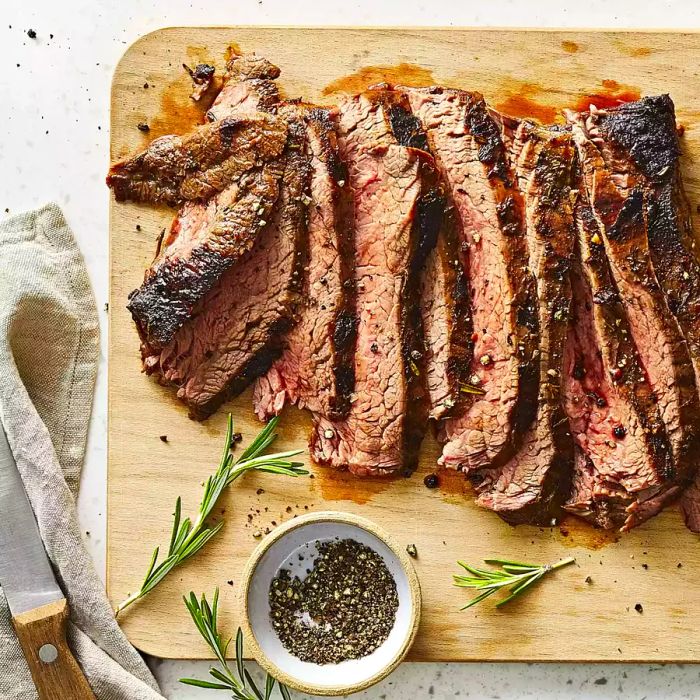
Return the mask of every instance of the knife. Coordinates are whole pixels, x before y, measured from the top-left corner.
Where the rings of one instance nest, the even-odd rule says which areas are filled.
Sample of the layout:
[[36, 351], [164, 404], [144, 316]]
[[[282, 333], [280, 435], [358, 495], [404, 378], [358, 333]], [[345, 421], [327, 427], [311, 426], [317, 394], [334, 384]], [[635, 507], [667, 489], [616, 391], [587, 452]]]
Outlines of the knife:
[[66, 638], [66, 628], [69, 615], [68, 604], [56, 580], [40, 536], [37, 524], [3, 426], [0, 421], [0, 582], [11, 612], [13, 625], [29, 666], [40, 700], [96, 700], [77, 662], [69, 649]]

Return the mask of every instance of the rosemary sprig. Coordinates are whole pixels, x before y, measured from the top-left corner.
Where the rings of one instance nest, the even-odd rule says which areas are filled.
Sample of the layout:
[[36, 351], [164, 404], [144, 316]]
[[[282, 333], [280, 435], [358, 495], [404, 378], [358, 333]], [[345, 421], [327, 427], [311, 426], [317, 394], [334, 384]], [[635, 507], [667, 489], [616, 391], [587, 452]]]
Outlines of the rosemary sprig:
[[236, 460], [233, 456], [233, 419], [229, 413], [224, 449], [217, 471], [207, 479], [197, 515], [193, 521], [189, 518], [181, 519], [181, 497], [176, 501], [173, 526], [167, 556], [158, 564], [160, 548], [154, 550], [146, 575], [139, 590], [125, 599], [114, 611], [117, 616], [125, 609], [149, 593], [175, 568], [199, 552], [223, 527], [223, 520], [211, 527], [207, 526], [207, 521], [223, 491], [239, 477], [250, 470], [296, 477], [308, 473], [303, 467], [303, 463], [288, 460], [302, 451], [300, 450], [283, 452], [267, 455], [263, 453], [276, 438], [275, 429], [279, 420], [274, 417]]
[[231, 668], [226, 658], [231, 639], [223, 640], [217, 625], [219, 590], [217, 587], [211, 606], [203, 594], [200, 602], [192, 591], [189, 597], [184, 597], [185, 604], [199, 632], [214, 653], [221, 668], [211, 667], [209, 673], [215, 682], [190, 678], [179, 679], [181, 683], [192, 686], [218, 690], [228, 690], [236, 700], [269, 700], [277, 683], [282, 700], [291, 700], [288, 688], [267, 673], [264, 692], [260, 690], [245, 667], [243, 661], [243, 636], [240, 627], [237, 632], [235, 644], [235, 670]]
[[501, 568], [483, 569], [473, 567], [463, 562], [457, 563], [471, 575], [454, 575], [455, 586], [474, 589], [479, 592], [462, 610], [473, 606], [502, 589], [509, 589], [509, 594], [496, 603], [496, 607], [501, 607], [523, 593], [550, 572], [573, 563], [576, 559], [569, 557], [550, 565], [530, 564], [499, 559], [486, 559], [485, 564], [494, 565]]

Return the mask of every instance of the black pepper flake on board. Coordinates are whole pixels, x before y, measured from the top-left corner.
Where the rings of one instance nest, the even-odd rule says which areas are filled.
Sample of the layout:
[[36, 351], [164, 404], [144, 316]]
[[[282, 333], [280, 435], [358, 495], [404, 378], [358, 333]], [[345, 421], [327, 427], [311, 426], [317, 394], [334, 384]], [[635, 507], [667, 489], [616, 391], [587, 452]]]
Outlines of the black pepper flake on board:
[[417, 558], [418, 554], [417, 549], [415, 544], [408, 544], [406, 548], [406, 552], [413, 558]]
[[232, 580], [228, 580], [227, 583], [229, 586], [233, 586], [234, 585], [234, 581]]
[[424, 484], [427, 488], [432, 489], [439, 487], [439, 477], [433, 473], [428, 475], [424, 479]]
[[146, 123], [142, 122], [137, 124], [137, 129], [142, 132], [146, 133], [150, 131], [150, 126]]
[[265, 493], [264, 489], [263, 488], [259, 488], [256, 490], [256, 494], [259, 495], [261, 495]]
[[160, 435], [159, 438], [162, 441], [160, 442], [166, 443], [168, 442], [168, 438], [167, 435]]
[[141, 231], [141, 226], [140, 224], [136, 224], [135, 228], [136, 230], [137, 231]]
[[37, 34], [35, 30], [30, 28], [27, 32], [26, 31], [28, 37], [31, 39], [35, 39], [37, 38]]
[[231, 438], [231, 444], [232, 446], [242, 441], [243, 437], [241, 433], [239, 432], [234, 432]]
[[647, 570], [649, 569], [649, 565], [647, 563], [643, 563], [642, 566], [643, 569]]
[[270, 615], [272, 624], [283, 646], [300, 660], [320, 664], [334, 664], [351, 659], [359, 659], [373, 652], [386, 640], [394, 625], [399, 601], [395, 582], [381, 556], [369, 547], [351, 539], [335, 540], [315, 543], [317, 552], [305, 578], [293, 577], [288, 569], [281, 569], [271, 583], [269, 591]]
[[602, 677], [595, 680], [594, 683], [596, 685], [602, 686], [607, 684], [608, 683], [608, 679], [604, 677]]
[[587, 576], [585, 579], [585, 583], [591, 585], [593, 581], [591, 576]]
[[644, 613], [643, 612], [643, 607], [641, 603], [636, 603], [634, 607], [635, 611], [640, 614]]

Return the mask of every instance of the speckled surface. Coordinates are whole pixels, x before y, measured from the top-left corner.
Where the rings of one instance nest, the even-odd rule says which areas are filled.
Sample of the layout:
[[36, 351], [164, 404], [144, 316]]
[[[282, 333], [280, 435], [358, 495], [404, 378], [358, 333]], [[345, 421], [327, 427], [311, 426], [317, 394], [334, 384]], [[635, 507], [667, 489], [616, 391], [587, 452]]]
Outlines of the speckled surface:
[[[298, 24], [507, 26], [578, 27], [700, 28], [700, 5], [693, 0], [640, 3], [636, 0], [591, 0], [586, 3], [558, 0], [494, 0], [479, 2], [387, 0], [381, 2], [294, 0], [217, 0], [188, 2], [184, 0], [33, 0], [26, 2], [7, 0], [0, 13], [0, 217], [54, 200], [63, 208], [86, 257], [103, 321], [102, 356], [80, 503], [81, 519], [87, 543], [101, 572], [104, 568], [106, 437], [106, 375], [107, 223], [108, 193], [103, 183], [108, 163], [109, 86], [113, 68], [126, 47], [141, 34], [168, 25]], [[432, 698], [693, 698], [700, 696], [700, 667], [626, 665], [406, 664], [377, 687], [355, 697], [366, 699], [393, 700]], [[176, 679], [186, 675], [206, 676], [208, 665], [203, 663], [151, 661], [167, 698], [185, 700], [223, 696], [208, 691], [185, 688]], [[586, 633], [584, 620], [581, 629], [571, 633]], [[27, 35], [33, 28], [36, 38]]]

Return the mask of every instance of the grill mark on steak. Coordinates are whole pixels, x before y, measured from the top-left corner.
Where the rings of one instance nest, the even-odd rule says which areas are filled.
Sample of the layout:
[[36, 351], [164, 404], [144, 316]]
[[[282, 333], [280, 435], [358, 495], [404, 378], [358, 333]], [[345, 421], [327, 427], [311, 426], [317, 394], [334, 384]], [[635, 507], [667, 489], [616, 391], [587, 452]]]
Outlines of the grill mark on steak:
[[335, 130], [328, 109], [310, 106], [299, 106], [304, 113], [307, 136], [307, 148], [312, 170], [310, 193], [313, 202], [309, 210], [308, 231], [309, 248], [304, 298], [297, 323], [286, 335], [284, 352], [265, 375], [256, 382], [254, 400], [256, 412], [262, 420], [279, 413], [287, 401], [332, 419], [339, 419], [348, 413], [354, 381], [353, 356], [355, 337], [354, 295], [352, 285], [352, 232], [349, 222], [352, 215], [352, 196], [346, 169], [338, 154]]
[[565, 405], [576, 444], [576, 452], [572, 495], [564, 508], [601, 527], [627, 530], [655, 514], [668, 500], [676, 495], [677, 487], [664, 476], [673, 471], [671, 445], [658, 409], [654, 393], [646, 375], [630, 326], [625, 306], [617, 291], [603, 246], [598, 222], [584, 197], [576, 209], [578, 254], [573, 276], [574, 306], [567, 344], [565, 366]]
[[179, 330], [174, 339], [162, 350], [145, 358], [146, 371], [159, 373], [163, 380], [178, 385], [178, 397], [188, 405], [192, 418], [203, 419], [210, 415], [225, 401], [239, 393], [252, 381], [266, 371], [281, 352], [281, 334], [292, 325], [300, 300], [306, 243], [306, 192], [310, 176], [308, 158], [304, 149], [305, 128], [294, 107], [290, 106], [283, 109], [289, 124], [289, 141], [280, 197], [274, 220], [258, 236], [252, 249], [221, 277], [219, 284], [208, 293], [190, 321]]
[[286, 123], [274, 115], [252, 114], [239, 117], [229, 116], [213, 124], [206, 124], [183, 136], [164, 136], [153, 141], [144, 152], [112, 165], [106, 183], [113, 189], [116, 200], [176, 206], [189, 201], [204, 201], [221, 192], [265, 163], [278, 157], [284, 148], [287, 134]]
[[474, 334], [473, 357], [470, 370], [470, 383], [477, 383], [486, 393], [482, 396], [467, 395], [462, 414], [444, 421], [441, 438], [445, 443], [439, 463], [468, 472], [504, 464], [517, 451], [536, 411], [539, 363], [535, 355], [538, 339], [535, 280], [527, 268], [527, 254], [523, 223], [523, 204], [513, 181], [499, 127], [488, 111], [481, 95], [442, 88], [412, 89], [407, 91], [413, 111], [426, 131], [430, 147], [453, 202], [461, 225], [461, 246], [467, 260]]
[[[425, 152], [400, 145], [403, 131], [392, 127], [409, 115], [409, 109], [402, 96], [387, 90], [375, 90], [345, 100], [339, 105], [338, 128], [340, 151], [347, 164], [350, 184], [355, 193], [354, 230], [356, 304], [358, 319], [355, 361], [355, 391], [348, 416], [342, 422], [320, 419], [314, 430], [311, 447], [312, 455], [317, 462], [339, 468], [346, 468], [358, 475], [382, 475], [401, 470], [407, 472], [415, 468], [426, 417], [426, 401], [421, 372], [424, 350], [420, 325], [419, 280], [428, 242], [434, 235], [442, 208], [441, 193], [436, 188], [432, 160]], [[401, 109], [406, 115], [391, 112]]]
[[570, 133], [553, 128], [545, 129], [524, 121], [516, 131], [512, 145], [518, 181], [526, 206], [526, 231], [529, 254], [529, 267], [537, 279], [540, 342], [539, 387], [536, 419], [527, 431], [519, 451], [501, 468], [478, 471], [478, 504], [495, 511], [509, 523], [548, 524], [560, 514], [560, 506], [568, 496], [573, 455], [573, 443], [562, 405], [562, 388], [564, 368], [564, 348], [571, 302], [570, 270], [574, 251], [574, 229], [572, 180], [575, 152]]
[[[630, 149], [621, 149], [623, 122], [612, 120], [612, 133], [606, 112], [592, 111], [584, 114], [566, 113], [572, 125], [581, 161], [586, 193], [597, 221], [616, 287], [625, 302], [631, 330], [671, 442], [673, 461], [662, 476], [669, 482], [685, 486], [695, 471], [694, 457], [698, 444], [700, 412], [693, 369], [688, 348], [652, 268], [650, 245], [650, 219], [645, 205], [644, 182], [637, 166], [630, 156]], [[661, 157], [645, 138], [641, 140], [644, 147], [635, 149], [641, 168], [654, 168]], [[630, 137], [631, 141], [638, 130], [635, 119], [630, 121]]]
[[[681, 151], [677, 133], [674, 105], [668, 94], [644, 99], [604, 112], [598, 118], [601, 139], [611, 142], [610, 150], [620, 154], [631, 163], [629, 179], [642, 189], [650, 254], [655, 275], [665, 295], [669, 308], [678, 321], [687, 343], [696, 378], [696, 385], [700, 386], [700, 263], [690, 213], [689, 204], [682, 185], [680, 162]], [[694, 483], [684, 492], [680, 502], [688, 527], [695, 532], [700, 532], [700, 476], [696, 476]]]

